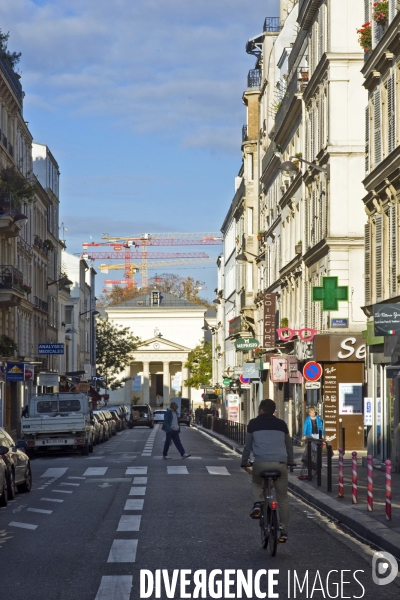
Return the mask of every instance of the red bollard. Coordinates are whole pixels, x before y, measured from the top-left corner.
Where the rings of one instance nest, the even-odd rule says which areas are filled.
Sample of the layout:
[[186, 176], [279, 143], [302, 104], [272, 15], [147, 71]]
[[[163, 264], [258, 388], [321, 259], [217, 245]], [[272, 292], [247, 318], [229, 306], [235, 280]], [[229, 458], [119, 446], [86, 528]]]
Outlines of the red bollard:
[[338, 479], [338, 497], [342, 498], [343, 496], [344, 498], [344, 479], [343, 466], [343, 462], [344, 454], [343, 449], [339, 449], [339, 457], [338, 464], [339, 468]]
[[391, 520], [392, 495], [391, 474], [391, 463], [390, 459], [385, 461], [386, 473], [386, 520]]
[[358, 488], [357, 464], [357, 452], [353, 451], [352, 454], [352, 504], [357, 504]]
[[370, 454], [367, 457], [367, 511], [372, 512], [373, 510], [373, 458]]

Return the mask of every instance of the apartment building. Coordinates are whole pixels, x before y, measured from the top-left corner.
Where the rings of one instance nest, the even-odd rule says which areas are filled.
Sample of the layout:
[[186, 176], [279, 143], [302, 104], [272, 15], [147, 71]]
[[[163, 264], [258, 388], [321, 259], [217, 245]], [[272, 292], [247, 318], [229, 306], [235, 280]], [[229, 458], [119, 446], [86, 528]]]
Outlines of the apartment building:
[[398, 36], [400, 24], [399, 3], [393, 0], [386, 3], [386, 17], [377, 21], [373, 2], [365, 0], [363, 23], [370, 23], [371, 46], [365, 52], [362, 72], [364, 79], [363, 85], [368, 94], [365, 103], [365, 171], [363, 182], [365, 189], [363, 201], [367, 218], [365, 229], [365, 304], [364, 311], [369, 320], [367, 341], [368, 351], [368, 396], [373, 398], [373, 422], [369, 438], [369, 450], [379, 462], [390, 458], [398, 471], [400, 467], [400, 391], [397, 376], [399, 371], [400, 353], [397, 335], [374, 336], [374, 313], [384, 305], [385, 313], [400, 302], [399, 275], [399, 211], [400, 189], [399, 159], [400, 153], [398, 107], [399, 90], [400, 46]]

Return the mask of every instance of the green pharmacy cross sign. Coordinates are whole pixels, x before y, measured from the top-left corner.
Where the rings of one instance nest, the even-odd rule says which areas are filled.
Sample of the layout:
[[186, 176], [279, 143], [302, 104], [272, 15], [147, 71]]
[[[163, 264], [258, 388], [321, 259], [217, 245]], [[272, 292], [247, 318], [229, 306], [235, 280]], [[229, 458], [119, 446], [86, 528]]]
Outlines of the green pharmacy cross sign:
[[312, 287], [312, 302], [322, 302], [322, 311], [338, 311], [338, 301], [348, 301], [348, 286], [338, 286], [338, 277], [332, 276], [327, 277], [322, 277], [322, 287]]

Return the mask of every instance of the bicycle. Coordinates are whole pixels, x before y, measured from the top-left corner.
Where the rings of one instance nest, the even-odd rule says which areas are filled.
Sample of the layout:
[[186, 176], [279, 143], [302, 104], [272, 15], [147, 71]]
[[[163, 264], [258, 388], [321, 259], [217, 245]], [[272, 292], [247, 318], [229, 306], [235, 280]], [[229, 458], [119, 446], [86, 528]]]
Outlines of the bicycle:
[[308, 472], [308, 440], [311, 440], [311, 469], [312, 477], [317, 477], [317, 442], [314, 438], [306, 437], [305, 449], [301, 461], [303, 465], [303, 469], [300, 477], [305, 477], [306, 473], [303, 474], [303, 470]]

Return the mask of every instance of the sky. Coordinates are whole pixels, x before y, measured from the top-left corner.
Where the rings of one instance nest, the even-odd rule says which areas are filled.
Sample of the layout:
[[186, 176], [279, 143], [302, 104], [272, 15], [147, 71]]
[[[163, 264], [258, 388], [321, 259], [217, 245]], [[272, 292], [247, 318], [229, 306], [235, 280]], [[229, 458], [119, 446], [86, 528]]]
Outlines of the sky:
[[[18, 69], [25, 94], [24, 115], [35, 141], [47, 144], [59, 164], [61, 175], [60, 198], [61, 208], [60, 221], [67, 230], [65, 234], [68, 252], [80, 253], [83, 241], [100, 241], [103, 234], [127, 236], [149, 232], [218, 232], [234, 195], [234, 179], [241, 165], [241, 128], [247, 118], [241, 96], [246, 87], [248, 69], [254, 68], [255, 57], [245, 54], [245, 44], [248, 39], [262, 32], [265, 16], [279, 16], [279, 0], [69, 0], [0, 0], [0, 29], [10, 33], [9, 50], [23, 52]], [[192, 276], [205, 282], [208, 290], [204, 295], [212, 299], [217, 280], [215, 265], [211, 264], [183, 269], [170, 268], [161, 270]], [[220, 247], [209, 246], [206, 253], [217, 258]], [[112, 278], [122, 278], [123, 271], [113, 271]], [[190, 251], [202, 251], [206, 248], [191, 247]]]

